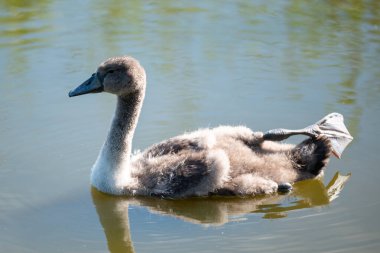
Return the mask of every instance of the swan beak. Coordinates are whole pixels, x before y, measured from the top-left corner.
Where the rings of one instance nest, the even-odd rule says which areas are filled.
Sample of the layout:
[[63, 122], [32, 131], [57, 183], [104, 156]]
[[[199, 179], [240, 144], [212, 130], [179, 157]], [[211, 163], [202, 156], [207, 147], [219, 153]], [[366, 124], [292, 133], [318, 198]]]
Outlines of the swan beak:
[[91, 77], [76, 88], [70, 91], [68, 95], [71, 97], [82, 95], [90, 93], [96, 93], [101, 92], [105, 89], [103, 89], [103, 85], [99, 79], [96, 73], [93, 73]]

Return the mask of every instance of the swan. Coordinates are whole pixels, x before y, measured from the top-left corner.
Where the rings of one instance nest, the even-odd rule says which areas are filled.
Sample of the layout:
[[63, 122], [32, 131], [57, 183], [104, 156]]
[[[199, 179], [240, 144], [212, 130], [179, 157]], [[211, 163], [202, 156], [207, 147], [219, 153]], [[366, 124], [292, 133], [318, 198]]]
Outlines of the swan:
[[153, 145], [142, 152], [131, 154], [132, 140], [139, 116], [144, 98], [146, 86], [146, 74], [144, 69], [137, 60], [130, 56], [120, 56], [107, 59], [102, 63], [91, 77], [76, 88], [68, 92], [70, 97], [91, 93], [107, 92], [117, 96], [117, 105], [107, 137], [91, 170], [91, 184], [99, 191], [113, 195], [154, 196], [172, 198], [181, 198], [193, 196], [224, 195], [248, 195], [267, 194], [290, 191], [294, 182], [320, 176], [328, 162], [333, 149], [331, 141], [327, 136], [309, 128], [303, 133], [311, 136], [297, 145], [285, 144], [278, 141], [293, 134], [283, 129], [267, 132], [255, 132], [244, 126], [221, 126], [214, 128], [207, 128], [177, 136]]

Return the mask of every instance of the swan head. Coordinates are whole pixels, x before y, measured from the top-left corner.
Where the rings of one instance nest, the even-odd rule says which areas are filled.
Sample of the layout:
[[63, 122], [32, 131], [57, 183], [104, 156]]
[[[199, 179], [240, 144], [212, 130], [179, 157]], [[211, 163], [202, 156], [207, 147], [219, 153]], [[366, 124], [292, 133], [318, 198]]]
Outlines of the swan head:
[[146, 79], [145, 71], [138, 61], [132, 57], [128, 56], [111, 57], [100, 64], [96, 72], [92, 74], [92, 76], [76, 88], [69, 92], [69, 97], [77, 96], [92, 93], [107, 92], [122, 97], [135, 92], [142, 91], [145, 89]]

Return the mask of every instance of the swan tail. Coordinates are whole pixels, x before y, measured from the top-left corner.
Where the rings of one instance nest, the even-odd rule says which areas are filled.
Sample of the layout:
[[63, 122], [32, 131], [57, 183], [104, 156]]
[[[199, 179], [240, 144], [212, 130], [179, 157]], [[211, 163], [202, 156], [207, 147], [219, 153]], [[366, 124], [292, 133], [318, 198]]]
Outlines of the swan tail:
[[291, 156], [296, 168], [300, 170], [306, 171], [312, 174], [317, 176], [321, 172], [323, 168], [325, 168], [329, 161], [329, 157], [331, 156], [332, 152], [332, 146], [330, 141], [325, 135], [321, 135], [316, 138], [309, 138], [299, 144], [291, 150]]

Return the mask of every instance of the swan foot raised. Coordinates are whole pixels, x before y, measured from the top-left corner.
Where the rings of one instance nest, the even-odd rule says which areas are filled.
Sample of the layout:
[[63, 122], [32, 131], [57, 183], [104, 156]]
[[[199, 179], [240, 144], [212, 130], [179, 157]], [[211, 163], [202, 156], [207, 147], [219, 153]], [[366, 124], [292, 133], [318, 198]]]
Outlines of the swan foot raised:
[[330, 141], [333, 149], [333, 153], [337, 158], [341, 158], [342, 153], [347, 146], [353, 139], [349, 132], [344, 124], [344, 119], [342, 115], [338, 113], [331, 113], [326, 116], [314, 124], [302, 129], [296, 130], [282, 129], [282, 128], [270, 130], [265, 133], [262, 139], [272, 141], [281, 141], [286, 139], [294, 135], [306, 135], [314, 139], [322, 135], [326, 136]]

